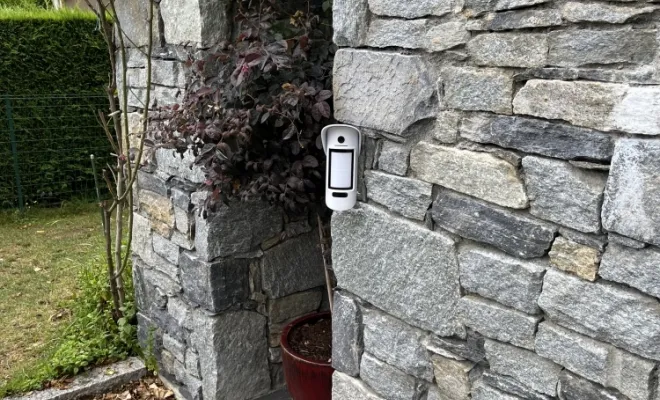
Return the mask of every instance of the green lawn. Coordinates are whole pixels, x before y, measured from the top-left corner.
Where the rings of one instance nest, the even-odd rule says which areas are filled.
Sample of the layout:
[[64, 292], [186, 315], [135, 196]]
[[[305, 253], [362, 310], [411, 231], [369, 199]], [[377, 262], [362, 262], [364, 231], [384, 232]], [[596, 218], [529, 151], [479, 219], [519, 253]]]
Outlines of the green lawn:
[[44, 358], [46, 353], [54, 347], [53, 339], [58, 328], [71, 321], [66, 301], [72, 299], [77, 290], [78, 276], [81, 268], [94, 262], [102, 252], [103, 246], [98, 208], [95, 204], [67, 205], [57, 209], [28, 209], [22, 217], [15, 212], [0, 211], [0, 386], [10, 378], [28, 370]]

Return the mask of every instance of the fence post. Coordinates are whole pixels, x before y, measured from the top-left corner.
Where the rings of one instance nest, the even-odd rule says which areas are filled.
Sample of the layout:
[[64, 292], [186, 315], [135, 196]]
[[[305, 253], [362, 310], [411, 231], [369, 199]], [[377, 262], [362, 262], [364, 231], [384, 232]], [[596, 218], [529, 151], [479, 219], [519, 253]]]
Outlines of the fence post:
[[9, 131], [11, 146], [13, 161], [13, 165], [18, 197], [19, 206], [20, 212], [24, 211], [24, 200], [20, 173], [16, 139], [14, 122], [12, 112], [12, 104], [9, 96], [5, 96], [5, 106], [7, 123]]

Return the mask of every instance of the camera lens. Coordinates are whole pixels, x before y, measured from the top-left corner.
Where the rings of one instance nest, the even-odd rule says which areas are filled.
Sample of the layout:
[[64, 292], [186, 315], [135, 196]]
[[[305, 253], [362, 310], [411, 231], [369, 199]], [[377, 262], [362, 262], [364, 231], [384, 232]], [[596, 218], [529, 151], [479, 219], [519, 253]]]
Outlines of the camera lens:
[[343, 136], [339, 136], [338, 138], [338, 142], [340, 143], [344, 143], [345, 142], [345, 138]]

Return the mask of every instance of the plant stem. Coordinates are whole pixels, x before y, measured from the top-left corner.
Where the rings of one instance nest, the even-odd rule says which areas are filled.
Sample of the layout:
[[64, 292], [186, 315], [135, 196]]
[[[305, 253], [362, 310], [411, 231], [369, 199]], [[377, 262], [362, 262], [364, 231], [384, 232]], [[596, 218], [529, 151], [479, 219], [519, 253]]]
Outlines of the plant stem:
[[325, 237], [322, 219], [318, 213], [317, 216], [317, 222], [319, 234], [322, 256], [324, 267], [325, 278], [326, 286], [329, 302], [330, 312], [333, 313], [334, 307], [334, 298], [331, 278], [330, 275], [326, 255], [326, 251], [328, 250], [326, 237]]

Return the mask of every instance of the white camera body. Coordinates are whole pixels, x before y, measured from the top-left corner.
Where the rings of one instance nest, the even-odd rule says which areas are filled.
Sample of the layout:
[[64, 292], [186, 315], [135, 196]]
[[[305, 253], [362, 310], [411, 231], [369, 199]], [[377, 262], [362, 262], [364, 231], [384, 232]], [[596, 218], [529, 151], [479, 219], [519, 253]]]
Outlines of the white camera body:
[[337, 211], [349, 210], [354, 207], [357, 201], [357, 179], [358, 163], [361, 146], [361, 132], [356, 128], [350, 125], [337, 124], [326, 126], [322, 131], [322, 139], [324, 151], [327, 157], [326, 168], [326, 205], [331, 209]]

